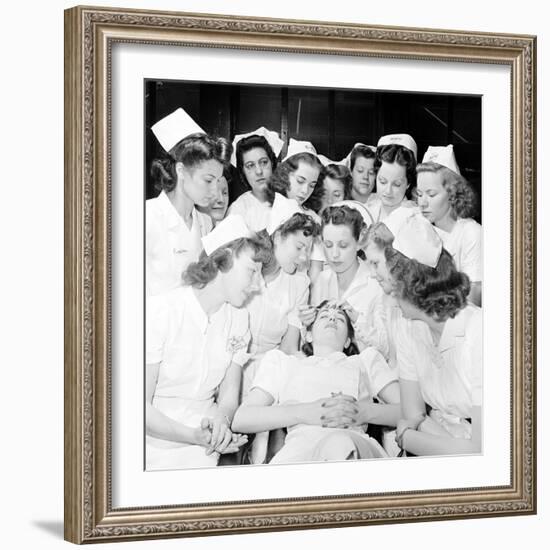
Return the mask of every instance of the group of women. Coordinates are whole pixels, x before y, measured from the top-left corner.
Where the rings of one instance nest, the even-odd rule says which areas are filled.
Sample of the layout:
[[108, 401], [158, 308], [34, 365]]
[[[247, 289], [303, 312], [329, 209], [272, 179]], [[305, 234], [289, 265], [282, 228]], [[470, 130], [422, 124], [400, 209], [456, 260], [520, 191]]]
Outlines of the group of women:
[[[171, 469], [214, 466], [220, 463], [281, 463], [481, 452], [482, 359], [481, 328], [481, 227], [474, 219], [477, 195], [461, 175], [451, 147], [430, 147], [419, 164], [415, 140], [405, 133], [382, 136], [375, 147], [356, 143], [346, 158], [336, 163], [317, 153], [311, 143], [290, 139], [285, 157], [279, 160], [284, 144], [277, 133], [263, 128], [235, 137], [233, 143], [207, 135], [181, 108], [151, 127], [166, 155], [153, 161], [150, 173], [161, 193], [146, 203], [146, 458], [147, 469]], [[232, 181], [230, 163], [250, 189], [228, 205]]]

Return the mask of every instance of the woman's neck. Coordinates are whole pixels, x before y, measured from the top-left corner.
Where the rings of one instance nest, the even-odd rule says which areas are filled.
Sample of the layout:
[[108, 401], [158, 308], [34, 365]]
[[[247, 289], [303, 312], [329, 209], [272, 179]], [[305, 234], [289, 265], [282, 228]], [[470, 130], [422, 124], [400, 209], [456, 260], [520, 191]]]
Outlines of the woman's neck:
[[193, 287], [193, 291], [196, 296], [198, 301], [208, 318], [218, 311], [226, 301], [223, 293], [219, 275], [215, 279], [202, 288]]
[[251, 188], [251, 192], [254, 197], [260, 202], [262, 203], [267, 202], [267, 198], [265, 192], [258, 191], [256, 190]]
[[355, 189], [352, 189], [351, 192], [352, 199], [358, 201], [362, 203], [366, 203], [371, 194], [371, 192], [370, 192], [366, 194], [362, 194], [358, 193]]
[[267, 265], [266, 263], [262, 269], [262, 276], [265, 282], [268, 283], [272, 281], [279, 275], [281, 268], [279, 264], [276, 259], [274, 254], [272, 254], [271, 259]]
[[426, 315], [426, 317], [424, 320], [428, 325], [435, 346], [438, 346], [445, 326], [446, 321], [438, 321], [429, 316]]
[[192, 216], [194, 205], [192, 201], [182, 188], [182, 183], [178, 180], [176, 187], [171, 191], [167, 193], [168, 198], [178, 213], [182, 218], [188, 227], [191, 227], [192, 223]]
[[312, 344], [313, 351], [313, 355], [319, 357], [327, 357], [334, 353], [342, 350], [335, 349], [334, 347], [329, 344], [315, 343], [317, 344]]
[[357, 258], [346, 271], [336, 274], [337, 276], [338, 287], [339, 293], [340, 298], [350, 286], [356, 274], [359, 267], [359, 262]]
[[384, 205], [382, 202], [381, 209], [382, 214], [381, 218], [384, 219], [388, 216], [401, 205], [405, 199], [403, 199], [403, 201], [402, 201], [396, 205], [390, 206]]
[[452, 232], [453, 229], [456, 224], [457, 220], [451, 215], [451, 209], [440, 219], [433, 224], [438, 228], [448, 233]]

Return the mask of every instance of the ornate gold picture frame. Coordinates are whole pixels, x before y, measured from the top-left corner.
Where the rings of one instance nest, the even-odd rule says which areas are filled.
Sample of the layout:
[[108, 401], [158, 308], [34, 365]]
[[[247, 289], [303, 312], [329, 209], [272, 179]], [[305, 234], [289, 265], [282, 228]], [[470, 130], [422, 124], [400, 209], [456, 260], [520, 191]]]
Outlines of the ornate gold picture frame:
[[[370, 26], [360, 25], [84, 7], [74, 7], [65, 12], [65, 496], [65, 539], [75, 543], [112, 541], [360, 525], [536, 513], [536, 178], [535, 109], [536, 87], [536, 37], [528, 36]], [[511, 72], [511, 161], [510, 172], [511, 202], [511, 286], [510, 473], [510, 484], [483, 487], [287, 498], [117, 508], [112, 505], [112, 389], [111, 274], [112, 256], [111, 227], [114, 214], [111, 203], [112, 166], [111, 141], [112, 48], [121, 42], [146, 45], [233, 49], [263, 52], [286, 52], [442, 62], [453, 62], [506, 66]]]

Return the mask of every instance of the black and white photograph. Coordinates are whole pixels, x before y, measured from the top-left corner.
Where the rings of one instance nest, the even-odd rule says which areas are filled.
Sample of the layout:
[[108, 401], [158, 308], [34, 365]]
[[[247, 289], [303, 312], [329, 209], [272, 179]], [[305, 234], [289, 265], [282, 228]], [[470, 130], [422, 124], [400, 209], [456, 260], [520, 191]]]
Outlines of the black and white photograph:
[[414, 457], [483, 454], [483, 359], [482, 100], [478, 95], [428, 93], [148, 79], [144, 83], [144, 138], [145, 378], [144, 464], [147, 471], [381, 459], [408, 460]]

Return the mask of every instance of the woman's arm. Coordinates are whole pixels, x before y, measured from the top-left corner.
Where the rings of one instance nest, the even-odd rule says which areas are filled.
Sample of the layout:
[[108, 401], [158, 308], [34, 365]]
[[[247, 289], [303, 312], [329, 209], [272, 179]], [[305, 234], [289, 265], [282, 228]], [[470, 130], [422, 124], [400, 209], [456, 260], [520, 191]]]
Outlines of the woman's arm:
[[313, 402], [288, 405], [273, 405], [274, 400], [271, 395], [258, 387], [253, 387], [246, 400], [238, 409], [234, 417], [232, 427], [234, 431], [245, 433], [254, 433], [292, 426], [299, 424], [323, 425], [325, 409], [323, 405], [327, 399], [320, 399]]
[[154, 395], [157, 383], [160, 364], [146, 364], [146, 433], [150, 436], [170, 441], [200, 445], [207, 447], [210, 441], [209, 431], [198, 428], [192, 428], [174, 420], [165, 415], [152, 405]]
[[374, 424], [395, 427], [401, 417], [400, 396], [399, 384], [396, 380], [386, 385], [378, 394], [381, 403], [373, 403], [370, 398], [365, 398], [358, 401], [359, 411], [357, 418], [357, 424]]
[[300, 334], [300, 329], [294, 326], [289, 325], [285, 334], [283, 337], [279, 346], [279, 349], [287, 355], [291, 355], [297, 352], [299, 348]]
[[418, 456], [430, 455], [478, 453], [481, 452], [481, 407], [473, 407], [471, 420], [472, 428], [472, 435], [470, 439], [437, 436], [410, 429], [405, 429], [401, 434], [402, 448]]

